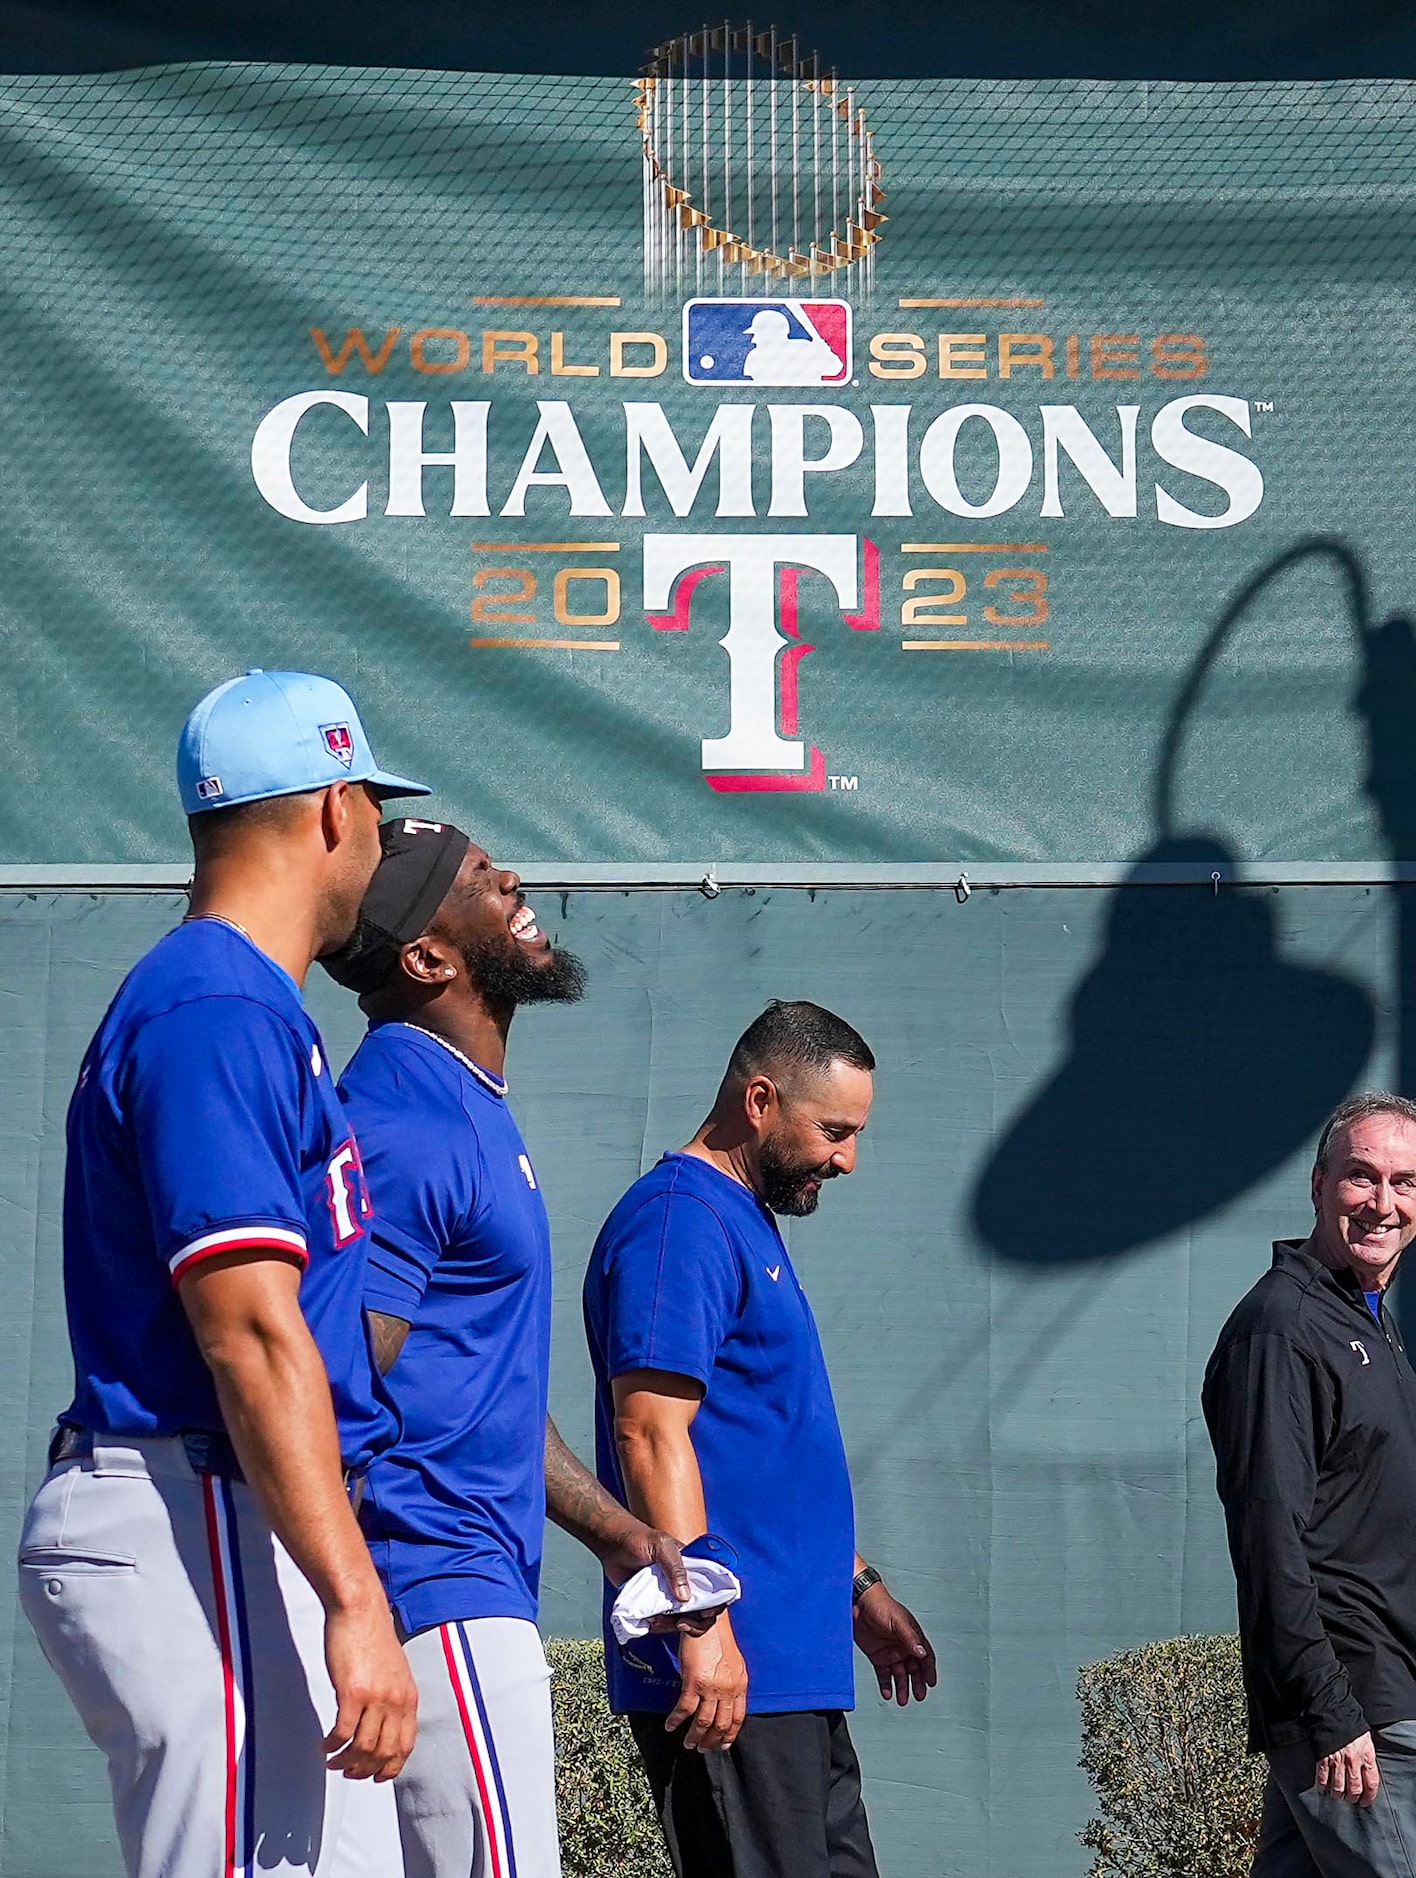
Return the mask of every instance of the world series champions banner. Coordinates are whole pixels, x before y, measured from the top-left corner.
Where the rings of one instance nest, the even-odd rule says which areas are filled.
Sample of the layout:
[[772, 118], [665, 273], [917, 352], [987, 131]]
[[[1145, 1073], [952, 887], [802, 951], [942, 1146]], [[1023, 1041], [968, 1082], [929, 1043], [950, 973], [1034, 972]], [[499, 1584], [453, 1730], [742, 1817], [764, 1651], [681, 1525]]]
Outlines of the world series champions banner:
[[[793, 43], [723, 28], [674, 42], [637, 81], [202, 66], [94, 78], [6, 80], [0, 94], [5, 179], [0, 324], [10, 392], [0, 442], [7, 858], [16, 862], [146, 862], [182, 854], [170, 760], [180, 719], [205, 688], [245, 666], [325, 670], [355, 691], [384, 762], [437, 780], [439, 805], [518, 862], [1092, 862], [1131, 857], [1153, 837], [1151, 793], [1166, 722], [1233, 595], [1314, 535], [1343, 542], [1386, 613], [1412, 602], [1412, 87], [1393, 83], [1224, 87], [1083, 83], [849, 82]], [[1175, 773], [1178, 806], [1245, 856], [1328, 862], [1378, 853], [1352, 696], [1362, 678], [1343, 584], [1317, 559], [1265, 585], [1205, 680]]]

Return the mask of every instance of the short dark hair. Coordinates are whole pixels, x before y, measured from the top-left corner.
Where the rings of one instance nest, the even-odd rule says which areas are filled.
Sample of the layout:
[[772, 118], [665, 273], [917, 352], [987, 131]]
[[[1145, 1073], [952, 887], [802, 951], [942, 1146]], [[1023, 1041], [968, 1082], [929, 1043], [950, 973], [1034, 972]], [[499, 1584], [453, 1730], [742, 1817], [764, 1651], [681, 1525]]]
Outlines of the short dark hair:
[[825, 1072], [838, 1060], [860, 1070], [873, 1071], [877, 1065], [874, 1055], [860, 1034], [843, 1018], [812, 1002], [772, 1000], [735, 1043], [724, 1081], [744, 1084], [756, 1075], [778, 1076], [782, 1071], [799, 1070]]
[[295, 824], [306, 806], [323, 794], [322, 790], [298, 792], [200, 811], [188, 816], [188, 829], [197, 862], [215, 857], [248, 834], [284, 832]]
[[1390, 1115], [1416, 1125], [1416, 1100], [1384, 1091], [1365, 1091], [1348, 1098], [1333, 1111], [1322, 1129], [1315, 1154], [1315, 1168], [1325, 1171], [1328, 1165], [1335, 1136], [1349, 1129], [1357, 1123], [1377, 1116]]

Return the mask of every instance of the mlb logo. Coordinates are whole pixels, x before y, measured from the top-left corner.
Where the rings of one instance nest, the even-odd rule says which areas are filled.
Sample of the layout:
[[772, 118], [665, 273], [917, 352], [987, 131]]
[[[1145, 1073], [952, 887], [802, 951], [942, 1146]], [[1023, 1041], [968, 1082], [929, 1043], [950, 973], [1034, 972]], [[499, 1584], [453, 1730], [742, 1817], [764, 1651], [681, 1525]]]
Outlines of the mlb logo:
[[697, 299], [684, 304], [684, 378], [694, 384], [818, 387], [849, 383], [852, 365], [851, 308], [841, 300]]
[[320, 726], [320, 734], [327, 752], [347, 769], [352, 765], [354, 749], [352, 735], [348, 724], [343, 722]]
[[196, 793], [199, 799], [205, 801], [213, 800], [220, 797], [223, 793], [223, 785], [219, 776], [211, 776], [198, 779], [196, 786]]

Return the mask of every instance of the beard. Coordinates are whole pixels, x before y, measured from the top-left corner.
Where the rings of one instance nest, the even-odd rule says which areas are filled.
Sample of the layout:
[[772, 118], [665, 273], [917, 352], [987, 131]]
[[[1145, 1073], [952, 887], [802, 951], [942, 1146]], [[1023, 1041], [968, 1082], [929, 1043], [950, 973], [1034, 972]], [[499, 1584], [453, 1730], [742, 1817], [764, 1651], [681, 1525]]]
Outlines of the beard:
[[523, 1004], [579, 1001], [584, 996], [587, 973], [581, 960], [570, 952], [556, 948], [539, 960], [514, 939], [482, 939], [459, 947], [470, 982], [489, 1008], [510, 1011]]
[[773, 1213], [789, 1217], [805, 1217], [815, 1212], [819, 1202], [819, 1189], [809, 1185], [813, 1181], [822, 1182], [834, 1176], [835, 1170], [829, 1165], [804, 1165], [798, 1160], [788, 1159], [772, 1136], [767, 1136], [760, 1145], [758, 1167], [764, 1202]]

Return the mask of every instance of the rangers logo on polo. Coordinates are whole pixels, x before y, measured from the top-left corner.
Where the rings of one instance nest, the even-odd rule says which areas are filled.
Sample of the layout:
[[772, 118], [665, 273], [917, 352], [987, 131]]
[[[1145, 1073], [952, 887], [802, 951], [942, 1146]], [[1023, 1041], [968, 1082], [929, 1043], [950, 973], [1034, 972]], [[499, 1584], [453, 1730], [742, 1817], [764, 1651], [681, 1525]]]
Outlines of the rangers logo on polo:
[[848, 382], [851, 370], [851, 309], [845, 300], [747, 299], [694, 299], [685, 303], [683, 373], [689, 383], [718, 385], [819, 386]]
[[327, 751], [346, 768], [351, 768], [354, 750], [352, 735], [348, 723], [341, 722], [320, 726], [320, 733]]

